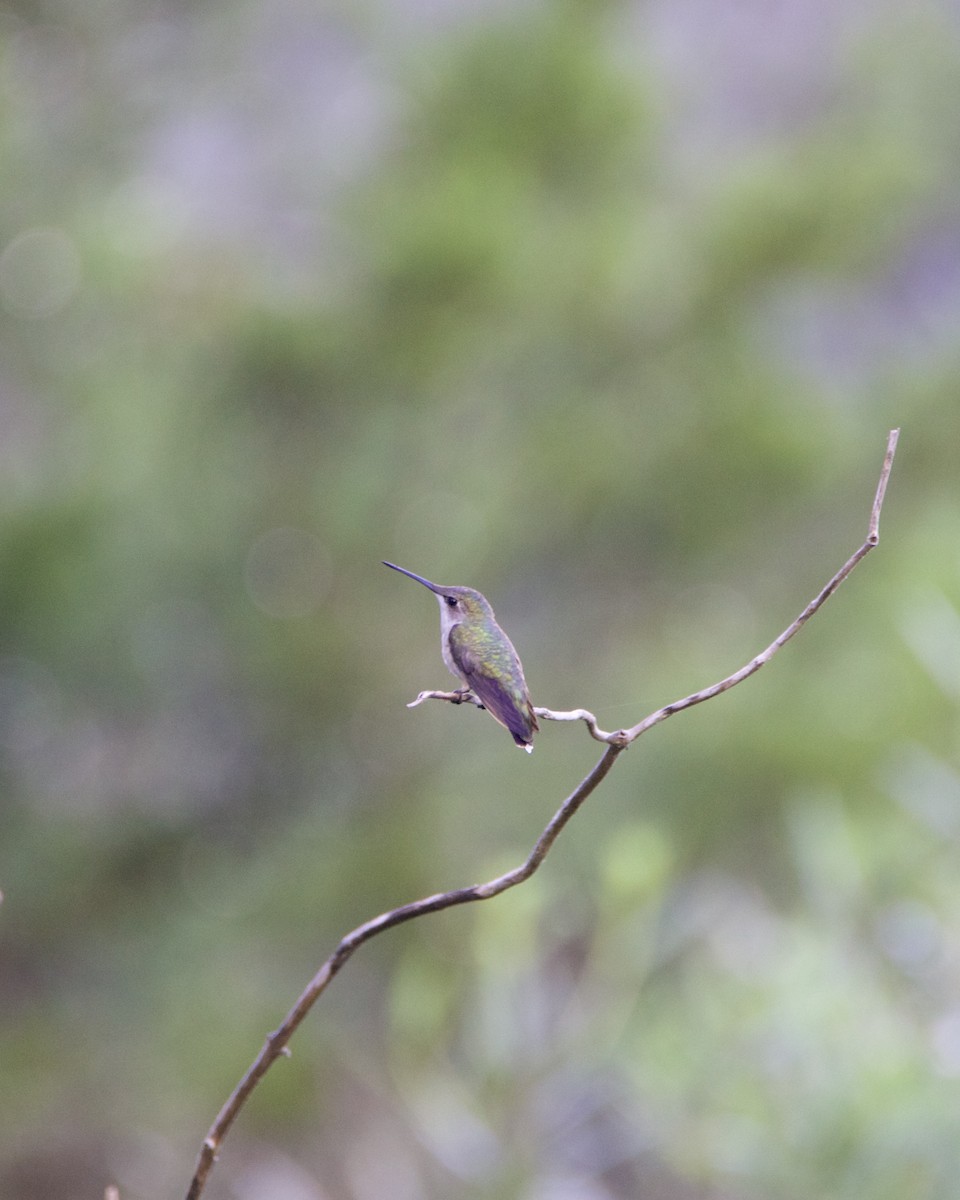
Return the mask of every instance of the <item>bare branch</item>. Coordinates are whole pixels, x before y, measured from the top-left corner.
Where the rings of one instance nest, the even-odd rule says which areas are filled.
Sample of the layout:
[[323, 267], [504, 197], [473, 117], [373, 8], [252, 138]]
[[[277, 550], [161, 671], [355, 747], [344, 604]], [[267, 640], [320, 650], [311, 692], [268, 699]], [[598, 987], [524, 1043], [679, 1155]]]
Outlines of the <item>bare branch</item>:
[[537, 716], [552, 721], [560, 722], [583, 721], [586, 725], [591, 736], [596, 740], [610, 744], [624, 745], [629, 744], [625, 731], [608, 732], [600, 729], [597, 720], [594, 714], [582, 708], [568, 711], [554, 711], [546, 708], [539, 707], [535, 709]]
[[[622, 731], [611, 733], [600, 730], [595, 715], [584, 709], [556, 712], [543, 707], [536, 707], [534, 711], [538, 717], [553, 721], [562, 722], [581, 721], [585, 722], [592, 737], [596, 740], [610, 744], [619, 743], [623, 737]], [[436, 699], [456, 704], [468, 703], [482, 709], [484, 705], [473, 692], [467, 689], [452, 691], [426, 690], [419, 693], [415, 700], [407, 704], [407, 708], [415, 708], [428, 699]]]
[[[719, 695], [754, 674], [816, 613], [879, 539], [879, 518], [900, 430], [890, 431], [886, 454], [872, 510], [867, 539], [788, 628], [761, 653], [735, 673], [721, 681], [659, 709], [629, 729], [608, 733], [599, 728], [595, 715], [583, 709], [559, 712], [537, 707], [536, 716], [555, 721], [584, 721], [593, 739], [606, 743], [606, 749], [590, 772], [561, 805], [521, 865], [489, 882], [435, 894], [383, 913], [348, 932], [314, 976], [278, 1028], [267, 1036], [264, 1046], [218, 1114], [203, 1144], [186, 1200], [199, 1200], [223, 1140], [258, 1082], [278, 1058], [289, 1054], [288, 1043], [314, 1004], [356, 949], [373, 936], [420, 916], [495, 896], [527, 880], [539, 867], [566, 824], [607, 775], [620, 753], [641, 735], [674, 714]], [[423, 691], [407, 707], [415, 707], [429, 698], [484, 707], [472, 692]]]
[[592, 770], [569, 796], [540, 836], [527, 858], [521, 865], [489, 882], [433, 895], [386, 912], [364, 923], [345, 936], [317, 972], [277, 1030], [269, 1034], [259, 1054], [225, 1104], [204, 1141], [187, 1200], [198, 1200], [215, 1161], [220, 1144], [251, 1093], [276, 1059], [288, 1053], [287, 1044], [317, 999], [357, 948], [375, 935], [417, 917], [466, 903], [491, 898], [528, 879], [538, 868], [565, 825], [607, 774], [623, 747], [610, 745]]

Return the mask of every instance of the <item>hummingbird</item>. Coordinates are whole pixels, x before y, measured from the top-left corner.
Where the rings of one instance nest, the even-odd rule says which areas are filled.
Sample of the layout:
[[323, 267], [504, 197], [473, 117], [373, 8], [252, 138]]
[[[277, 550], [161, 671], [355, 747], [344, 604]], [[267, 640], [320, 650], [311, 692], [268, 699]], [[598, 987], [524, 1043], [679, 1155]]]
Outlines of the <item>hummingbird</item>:
[[479, 591], [464, 586], [441, 586], [385, 560], [383, 564], [421, 583], [436, 595], [440, 606], [441, 624], [441, 652], [446, 666], [480, 701], [493, 717], [511, 733], [515, 743], [529, 753], [533, 750], [532, 739], [539, 726], [530, 698], [521, 663], [512, 642], [497, 622], [491, 605]]

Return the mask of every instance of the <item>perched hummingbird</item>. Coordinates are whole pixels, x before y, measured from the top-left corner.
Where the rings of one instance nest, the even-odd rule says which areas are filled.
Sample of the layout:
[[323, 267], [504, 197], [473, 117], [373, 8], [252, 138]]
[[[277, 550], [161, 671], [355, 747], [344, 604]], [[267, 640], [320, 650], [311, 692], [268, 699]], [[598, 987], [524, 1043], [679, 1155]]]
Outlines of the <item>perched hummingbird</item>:
[[421, 583], [437, 596], [441, 612], [441, 651], [446, 666], [481, 702], [491, 715], [511, 733], [516, 744], [531, 753], [533, 735], [539, 728], [519, 658], [509, 638], [497, 622], [490, 604], [480, 592], [463, 586], [441, 586], [385, 560], [383, 564]]

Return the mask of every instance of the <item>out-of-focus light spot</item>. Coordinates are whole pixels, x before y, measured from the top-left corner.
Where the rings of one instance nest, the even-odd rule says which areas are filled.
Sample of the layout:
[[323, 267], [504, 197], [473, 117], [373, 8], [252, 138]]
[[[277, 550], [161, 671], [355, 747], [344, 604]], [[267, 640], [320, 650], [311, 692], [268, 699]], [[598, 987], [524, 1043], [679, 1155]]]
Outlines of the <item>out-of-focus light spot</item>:
[[0, 256], [0, 302], [9, 313], [21, 317], [40, 318], [55, 314], [67, 305], [80, 287], [81, 263], [79, 252], [72, 238], [63, 230], [56, 228], [34, 228], [21, 233], [8, 243]]
[[960, 1076], [960, 1009], [951, 1009], [933, 1024], [930, 1035], [938, 1072], [946, 1076]]
[[186, 203], [178, 189], [170, 182], [156, 175], [140, 175], [128, 180], [113, 193], [106, 207], [106, 218], [109, 228], [109, 235], [117, 250], [134, 258], [150, 257], [170, 251], [187, 232], [189, 217]]
[[330, 555], [320, 540], [310, 533], [297, 528], [279, 527], [262, 534], [251, 546], [245, 565], [245, 579], [247, 590], [254, 604], [268, 615], [281, 620], [307, 616], [318, 608], [329, 587], [331, 575]]
[[731, 905], [709, 936], [709, 944], [718, 962], [732, 974], [743, 980], [755, 979], [772, 973], [784, 943], [784, 930], [774, 914], [763, 906], [759, 893], [752, 895], [746, 891], [742, 897], [732, 900]]
[[919, 661], [948, 697], [955, 699], [960, 697], [960, 612], [942, 593], [931, 589], [928, 595], [911, 606], [900, 623], [903, 636]]
[[412, 1099], [412, 1107], [420, 1136], [435, 1157], [457, 1178], [468, 1181], [478, 1181], [489, 1177], [502, 1163], [502, 1147], [498, 1135], [470, 1109], [468, 1100], [455, 1081], [436, 1077], [426, 1083]]
[[612, 1200], [613, 1194], [595, 1179], [585, 1177], [581, 1175], [572, 1175], [569, 1177], [551, 1176], [533, 1181], [529, 1200]]
[[637, 823], [620, 831], [612, 841], [602, 863], [604, 883], [613, 897], [636, 904], [658, 893], [669, 877], [673, 863], [673, 854], [671, 845], [661, 832], [652, 825]]
[[889, 792], [901, 806], [939, 835], [952, 838], [960, 837], [960, 774], [948, 763], [932, 755], [925, 747], [914, 746], [905, 748], [888, 770], [887, 787]]
[[768, 906], [761, 891], [721, 872], [705, 872], [690, 878], [679, 890], [670, 908], [665, 912], [661, 935], [664, 952], [668, 954], [699, 940], [707, 945], [718, 963], [733, 975], [745, 980], [757, 979], [771, 972], [784, 948], [789, 933], [783, 923]]
[[700, 1131], [705, 1151], [713, 1165], [723, 1172], [748, 1173], [757, 1159], [758, 1152], [764, 1141], [765, 1131], [762, 1124], [750, 1117], [733, 1114], [715, 1116], [705, 1121]]
[[910, 975], [923, 975], [936, 968], [940, 960], [942, 948], [942, 931], [935, 914], [925, 906], [915, 901], [906, 900], [888, 906], [878, 917], [875, 928], [878, 942], [889, 959]]
[[358, 1130], [352, 1138], [346, 1154], [346, 1172], [351, 1196], [358, 1200], [377, 1200], [389, 1196], [393, 1200], [418, 1200], [425, 1195], [425, 1188], [408, 1145], [399, 1138], [394, 1128], [383, 1122], [369, 1122], [366, 1127]]
[[291, 1160], [283, 1156], [276, 1154], [257, 1162], [240, 1172], [234, 1184], [234, 1191], [239, 1200], [324, 1200], [327, 1194], [313, 1177]]
[[110, 731], [95, 713], [68, 714], [63, 724], [45, 746], [20, 760], [20, 767], [25, 791], [32, 797], [35, 811], [54, 817], [68, 813], [75, 817], [79, 814], [93, 816], [113, 806], [117, 798], [116, 788], [111, 787], [111, 777], [115, 762], [115, 746]]
[[[116, 1140], [117, 1144], [110, 1147], [109, 1167], [111, 1174], [118, 1182], [121, 1196], [126, 1197], [132, 1194], [149, 1194], [154, 1186], [172, 1190], [175, 1180], [179, 1182], [177, 1169], [180, 1165], [182, 1174], [182, 1160], [178, 1161], [175, 1145], [171, 1141], [153, 1132], [148, 1132], [132, 1128], [125, 1138]], [[103, 1017], [109, 1011], [107, 1006], [103, 1006]]]
[[26, 658], [12, 656], [0, 659], [0, 746], [17, 757], [41, 750], [55, 735], [63, 722], [63, 699], [61, 690], [52, 672], [38, 663]]

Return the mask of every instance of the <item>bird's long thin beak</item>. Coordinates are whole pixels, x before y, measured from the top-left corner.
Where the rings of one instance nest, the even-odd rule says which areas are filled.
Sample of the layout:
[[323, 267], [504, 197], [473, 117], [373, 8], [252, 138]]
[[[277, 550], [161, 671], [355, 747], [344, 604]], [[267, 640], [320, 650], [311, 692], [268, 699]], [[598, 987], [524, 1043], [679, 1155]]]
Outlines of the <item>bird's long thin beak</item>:
[[443, 589], [439, 586], [423, 577], [390, 562], [382, 560], [382, 564], [387, 566], [419, 582], [436, 594], [442, 594]]

